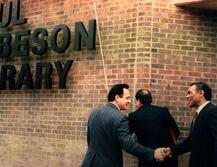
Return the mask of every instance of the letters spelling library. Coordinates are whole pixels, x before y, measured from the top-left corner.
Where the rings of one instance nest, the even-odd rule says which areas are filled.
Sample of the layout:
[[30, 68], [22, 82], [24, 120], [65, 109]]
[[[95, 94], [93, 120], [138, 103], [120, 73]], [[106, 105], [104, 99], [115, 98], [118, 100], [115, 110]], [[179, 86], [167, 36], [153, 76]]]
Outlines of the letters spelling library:
[[[208, 83], [213, 89], [213, 103], [217, 105], [217, 5], [216, 1], [196, 0], [42, 0], [0, 0], [0, 162], [2, 167], [79, 167], [81, 163], [87, 148], [86, 137], [88, 116], [92, 110], [107, 103], [107, 94], [112, 85], [119, 83], [126, 83], [130, 85], [130, 91], [132, 99], [137, 90], [143, 88], [151, 90], [153, 97], [153, 104], [167, 107], [177, 122], [181, 132], [178, 143], [188, 136], [193, 111], [186, 106], [185, 101], [186, 92], [191, 82], [202, 81]], [[136, 157], [124, 152], [124, 167], [136, 167], [138, 161]], [[179, 157], [179, 166], [187, 167], [189, 155], [185, 154]], [[123, 112], [127, 114], [135, 110], [134, 101], [129, 110]]]

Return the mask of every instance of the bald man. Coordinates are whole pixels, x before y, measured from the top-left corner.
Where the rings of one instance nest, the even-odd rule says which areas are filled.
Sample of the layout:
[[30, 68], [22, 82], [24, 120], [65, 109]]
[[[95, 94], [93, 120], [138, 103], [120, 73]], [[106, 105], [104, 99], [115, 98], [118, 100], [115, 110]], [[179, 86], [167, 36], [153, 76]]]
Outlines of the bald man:
[[[155, 149], [159, 147], [163, 147], [170, 146], [175, 144], [175, 140], [179, 135], [179, 129], [175, 121], [167, 108], [152, 105], [152, 96], [150, 91], [146, 89], [142, 89], [137, 91], [135, 98], [136, 98], [136, 104], [137, 110], [134, 112], [129, 114], [129, 121], [130, 129], [131, 133], [135, 133], [138, 139], [138, 143], [146, 147], [150, 148]], [[167, 157], [163, 163], [154, 161], [146, 161], [143, 157], [139, 157], [139, 167], [177, 167], [177, 157], [168, 158]], [[172, 130], [173, 135], [170, 134]]]

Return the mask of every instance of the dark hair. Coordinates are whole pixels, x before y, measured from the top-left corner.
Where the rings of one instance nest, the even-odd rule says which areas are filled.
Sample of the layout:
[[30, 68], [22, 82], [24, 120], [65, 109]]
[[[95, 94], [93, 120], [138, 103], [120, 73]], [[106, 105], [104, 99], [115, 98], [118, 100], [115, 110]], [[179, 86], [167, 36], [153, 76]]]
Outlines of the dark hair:
[[108, 101], [111, 102], [115, 100], [115, 96], [118, 95], [121, 97], [123, 94], [123, 90], [124, 88], [129, 89], [129, 85], [127, 84], [117, 84], [113, 86], [110, 90], [108, 96]]
[[194, 82], [196, 83], [192, 83], [190, 86], [196, 85], [196, 90], [198, 91], [203, 90], [204, 92], [204, 96], [207, 101], [211, 101], [212, 95], [212, 91], [211, 87], [207, 84], [203, 82]]
[[152, 96], [150, 91], [146, 89], [142, 89], [138, 90], [135, 96], [136, 100], [140, 100], [141, 103], [145, 105], [150, 105], [152, 102]]

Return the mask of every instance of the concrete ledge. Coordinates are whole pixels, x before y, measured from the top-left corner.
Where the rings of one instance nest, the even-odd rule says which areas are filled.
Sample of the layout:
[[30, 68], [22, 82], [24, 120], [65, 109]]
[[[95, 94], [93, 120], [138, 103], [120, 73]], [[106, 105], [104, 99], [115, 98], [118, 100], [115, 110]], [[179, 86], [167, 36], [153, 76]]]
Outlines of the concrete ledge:
[[197, 8], [202, 8], [213, 9], [217, 9], [217, 0], [173, 0], [173, 3], [177, 6], [185, 6]]

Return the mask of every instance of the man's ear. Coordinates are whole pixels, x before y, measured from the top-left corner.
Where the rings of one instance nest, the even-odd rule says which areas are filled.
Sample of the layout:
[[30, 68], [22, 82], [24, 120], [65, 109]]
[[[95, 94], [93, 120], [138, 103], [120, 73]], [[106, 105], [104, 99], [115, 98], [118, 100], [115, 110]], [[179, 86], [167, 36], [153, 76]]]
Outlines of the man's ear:
[[139, 99], [137, 100], [140, 105], [141, 103], [141, 101]]
[[200, 90], [200, 96], [204, 96], [204, 91], [202, 90]]
[[118, 102], [119, 97], [120, 98], [117, 94], [115, 97], [116, 102], [117, 100]]
[[143, 106], [143, 105], [139, 99], [138, 98], [139, 107]]

